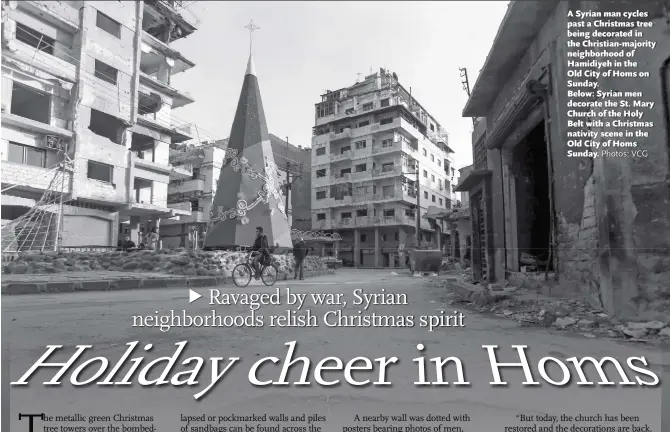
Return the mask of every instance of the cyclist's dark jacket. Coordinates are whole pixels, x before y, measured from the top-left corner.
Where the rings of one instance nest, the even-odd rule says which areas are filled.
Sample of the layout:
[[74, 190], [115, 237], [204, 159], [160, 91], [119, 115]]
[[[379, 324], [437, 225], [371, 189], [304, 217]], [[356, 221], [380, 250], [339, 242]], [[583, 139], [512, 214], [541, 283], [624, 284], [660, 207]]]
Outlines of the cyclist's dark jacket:
[[264, 255], [268, 255], [269, 253], [269, 248], [267, 239], [266, 235], [260, 235], [262, 236], [256, 238], [253, 245], [251, 249], [253, 251], [259, 251]]

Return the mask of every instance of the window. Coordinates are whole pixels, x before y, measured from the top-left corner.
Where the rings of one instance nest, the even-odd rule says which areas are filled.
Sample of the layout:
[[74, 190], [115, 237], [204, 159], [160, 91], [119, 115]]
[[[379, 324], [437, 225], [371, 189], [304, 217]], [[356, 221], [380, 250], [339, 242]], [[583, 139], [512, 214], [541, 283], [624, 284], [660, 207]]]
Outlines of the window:
[[319, 156], [325, 155], [325, 147], [321, 147], [316, 149], [316, 155]]
[[326, 197], [326, 191], [317, 191], [316, 194], [316, 199], [318, 200], [325, 199]]
[[190, 201], [191, 207], [191, 211], [200, 211], [199, 208], [199, 200], [195, 199]]
[[317, 220], [325, 220], [326, 218], [326, 214], [324, 213], [320, 213], [318, 214], [317, 215]]
[[8, 142], [8, 161], [20, 164], [46, 168], [46, 150], [34, 147], [11, 142]]
[[316, 110], [317, 118], [325, 117], [334, 114], [334, 102], [330, 101], [329, 102], [325, 102], [318, 104], [317, 103]]
[[393, 118], [392, 117], [388, 117], [388, 118], [381, 119], [379, 123], [381, 124], [379, 125], [384, 125], [389, 124], [393, 122]]
[[359, 123], [358, 122], [358, 126], [359, 128], [364, 127], [369, 125], [371, 123], [368, 121], [363, 121]]
[[386, 217], [394, 217], [395, 215], [395, 209], [385, 209], [383, 212], [383, 216]]
[[427, 150], [425, 149], [423, 149], [423, 156], [427, 156]]
[[430, 130], [434, 132], [435, 130], [435, 126], [434, 124], [430, 124]]
[[342, 147], [340, 153], [343, 154], [351, 150], [351, 147], [349, 146], [344, 146], [346, 147]]
[[361, 149], [366, 148], [366, 140], [363, 140], [355, 142], [355, 148], [357, 149]]
[[16, 39], [21, 42], [46, 53], [52, 55], [54, 54], [54, 46], [55, 40], [23, 24], [16, 22]]
[[435, 175], [431, 174], [431, 181], [434, 182], [435, 182]]
[[350, 108], [345, 111], [346, 116], [347, 115], [355, 114], [354, 113], [354, 108]]
[[352, 215], [351, 212], [342, 212], [341, 214], [341, 218], [342, 220], [346, 219], [350, 219]]
[[423, 170], [423, 177], [426, 178], [428, 177], [428, 174], [426, 170]]
[[98, 110], [91, 109], [89, 130], [98, 135], [104, 137], [117, 144], [123, 145], [123, 135], [126, 128], [122, 120], [118, 119], [118, 118]]
[[42, 123], [50, 124], [51, 112], [51, 95], [17, 82], [13, 82], [10, 113], [22, 117]]
[[389, 172], [393, 170], [394, 168], [394, 163], [392, 162], [390, 163], [386, 163], [382, 165], [382, 172]]
[[358, 217], [365, 217], [369, 214], [368, 213], [367, 209], [363, 209], [361, 210], [357, 210], [356, 215]]
[[440, 190], [443, 190], [442, 179], [438, 179], [439, 187]]
[[317, 178], [321, 178], [326, 176], [326, 169], [321, 169], [316, 171], [316, 176]]
[[382, 99], [380, 102], [380, 106], [383, 107], [388, 107], [390, 104], [389, 98], [385, 98], [387, 99]]
[[355, 170], [356, 168], [356, 172], [365, 172], [366, 170], [366, 164], [358, 164], [360, 165], [356, 165]]
[[441, 167], [441, 160], [438, 159], [437, 163], [438, 161], [438, 166]]
[[110, 34], [120, 39], [121, 29], [121, 24], [108, 16], [98, 11], [96, 19], [96, 26], [101, 29]]
[[424, 198], [427, 199], [428, 199], [428, 192], [426, 191], [424, 191]]
[[435, 158], [433, 154], [431, 154], [430, 157], [432, 162], [436, 161], [435, 160]]
[[345, 169], [341, 169], [340, 174], [341, 177], [345, 177], [344, 176], [351, 173], [351, 168], [343, 168]]
[[436, 198], [435, 195], [432, 195], [432, 202], [436, 202]]
[[443, 204], [443, 199], [441, 198], [439, 198], [439, 205], [442, 206]]
[[395, 241], [399, 241], [399, 235], [396, 231], [396, 233], [394, 233], [394, 239]]
[[118, 70], [107, 64], [98, 60], [95, 60], [95, 71], [94, 75], [98, 78], [111, 84], [116, 85], [118, 76]]
[[113, 184], [113, 166], [110, 165], [92, 161], [88, 160], [88, 171], [87, 176], [89, 179], [93, 179]]
[[366, 111], [373, 109], [373, 105], [374, 106], [372, 102], [368, 103], [363, 104], [362, 108], [365, 112]]
[[386, 140], [382, 140], [382, 148], [391, 147], [393, 143], [392, 140], [393, 139], [384, 139]]

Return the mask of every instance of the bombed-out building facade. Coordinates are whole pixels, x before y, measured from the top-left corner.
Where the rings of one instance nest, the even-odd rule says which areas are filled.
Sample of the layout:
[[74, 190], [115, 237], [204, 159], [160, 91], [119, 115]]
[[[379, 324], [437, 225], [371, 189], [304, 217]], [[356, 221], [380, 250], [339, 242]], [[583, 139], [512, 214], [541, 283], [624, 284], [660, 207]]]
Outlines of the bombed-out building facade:
[[[183, 167], [175, 168], [169, 163], [169, 145], [194, 138], [189, 127], [172, 117], [173, 110], [193, 102], [191, 97], [171, 85], [171, 77], [195, 66], [170, 44], [196, 31], [197, 21], [176, 1], [100, 2], [78, 1], [2, 1], [2, 212], [3, 232], [3, 249], [17, 249], [53, 247], [58, 237], [64, 248], [90, 246], [115, 247], [120, 236], [129, 235], [138, 243], [142, 232], [158, 226], [162, 220], [191, 212], [167, 202], [169, 180], [193, 175]], [[39, 207], [39, 217], [14, 223]], [[28, 243], [18, 236], [27, 230], [34, 235]]]
[[[580, 292], [594, 304], [622, 317], [647, 317], [667, 313], [668, 279], [670, 275], [669, 152], [668, 96], [670, 77], [670, 21], [661, 1], [639, 1], [634, 4], [600, 2], [512, 1], [463, 113], [477, 120], [472, 137], [474, 163], [456, 189], [468, 193], [472, 231], [472, 268], [474, 279], [494, 283], [517, 277], [538, 281], [537, 287], [549, 287], [553, 293]], [[648, 12], [653, 25], [644, 29], [644, 38], [658, 43], [654, 50], [639, 48], [636, 58], [641, 68], [651, 74], [645, 79], [598, 78], [600, 90], [642, 91], [645, 101], [656, 103], [654, 108], [646, 111], [644, 121], [654, 123], [654, 127], [643, 129], [648, 135], [635, 138], [642, 153], [637, 157], [569, 157], [568, 152], [568, 62], [566, 34], [568, 10], [624, 10], [629, 7]], [[594, 126], [591, 131], [603, 131]]]

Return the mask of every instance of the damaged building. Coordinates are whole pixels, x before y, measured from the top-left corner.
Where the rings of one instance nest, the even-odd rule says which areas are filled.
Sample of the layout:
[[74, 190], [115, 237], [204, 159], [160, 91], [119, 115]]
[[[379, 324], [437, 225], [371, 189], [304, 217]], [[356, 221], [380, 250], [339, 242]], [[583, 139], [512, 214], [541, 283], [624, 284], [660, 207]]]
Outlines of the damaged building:
[[[469, 193], [473, 240], [472, 247], [473, 277], [484, 282], [502, 282], [515, 272], [538, 272], [543, 285], [552, 285], [552, 293], [581, 293], [595, 305], [621, 317], [646, 317], [667, 313], [669, 292], [667, 280], [670, 275], [669, 160], [669, 117], [668, 96], [670, 77], [670, 24], [667, 1], [639, 1], [633, 6], [625, 2], [602, 2], [512, 1], [463, 112], [464, 117], [479, 118], [472, 137], [474, 158], [473, 169], [460, 180], [457, 190]], [[638, 148], [645, 151], [638, 157], [569, 157], [567, 126], [568, 113], [566, 33], [568, 10], [614, 11], [631, 9], [648, 12], [652, 26], [644, 29], [645, 39], [657, 42], [655, 49], [639, 49], [635, 59], [650, 76], [644, 79], [599, 78], [598, 83], [600, 90], [639, 90], [647, 101], [656, 103], [645, 115], [644, 121], [653, 121], [655, 127], [644, 129], [647, 135], [637, 137]]]
[[[169, 179], [190, 176], [183, 168], [172, 167], [169, 162], [169, 145], [193, 138], [189, 125], [178, 124], [172, 116], [172, 110], [194, 102], [189, 95], [171, 86], [171, 77], [192, 68], [195, 64], [170, 47], [169, 43], [195, 32], [197, 21], [185, 17], [177, 1], [111, 2], [71, 1], [2, 1], [2, 212], [3, 228], [38, 206], [43, 213], [63, 212], [59, 223], [52, 223], [52, 217], [47, 217], [49, 225], [34, 227], [49, 237], [59, 236], [62, 247], [114, 247], [120, 236], [131, 235], [135, 243], [140, 241], [141, 233], [160, 225], [160, 220], [190, 213], [168, 205], [167, 196]], [[56, 245], [53, 239], [34, 246]], [[65, 205], [56, 205], [61, 194]]]

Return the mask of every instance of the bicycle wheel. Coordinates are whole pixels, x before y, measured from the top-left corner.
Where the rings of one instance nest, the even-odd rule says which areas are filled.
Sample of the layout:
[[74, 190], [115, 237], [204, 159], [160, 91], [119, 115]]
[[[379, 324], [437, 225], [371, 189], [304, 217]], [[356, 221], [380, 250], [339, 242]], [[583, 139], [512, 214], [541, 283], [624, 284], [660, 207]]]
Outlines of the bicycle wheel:
[[262, 267], [261, 274], [261, 278], [263, 282], [266, 286], [270, 286], [274, 285], [277, 279], [278, 271], [274, 264]]
[[234, 284], [238, 287], [246, 287], [250, 283], [253, 271], [248, 264], [242, 263], [244, 264], [239, 264], [234, 267], [232, 274]]

